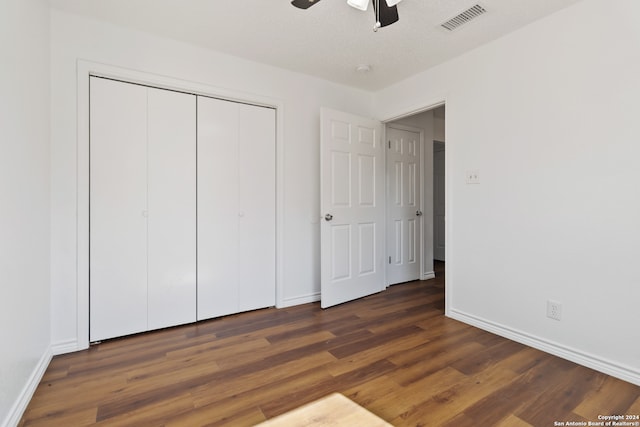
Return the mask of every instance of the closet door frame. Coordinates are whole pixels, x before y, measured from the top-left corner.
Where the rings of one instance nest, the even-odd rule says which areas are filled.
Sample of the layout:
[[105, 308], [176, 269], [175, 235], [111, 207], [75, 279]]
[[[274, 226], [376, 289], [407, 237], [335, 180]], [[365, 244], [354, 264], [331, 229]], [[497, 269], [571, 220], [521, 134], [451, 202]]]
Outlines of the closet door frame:
[[76, 288], [77, 292], [76, 315], [77, 341], [64, 347], [64, 351], [74, 351], [89, 348], [89, 184], [89, 77], [95, 76], [164, 89], [211, 97], [276, 109], [276, 119], [276, 256], [276, 308], [284, 307], [283, 285], [283, 244], [284, 170], [283, 129], [284, 103], [278, 99], [225, 89], [179, 79], [79, 59], [77, 63], [77, 196]]

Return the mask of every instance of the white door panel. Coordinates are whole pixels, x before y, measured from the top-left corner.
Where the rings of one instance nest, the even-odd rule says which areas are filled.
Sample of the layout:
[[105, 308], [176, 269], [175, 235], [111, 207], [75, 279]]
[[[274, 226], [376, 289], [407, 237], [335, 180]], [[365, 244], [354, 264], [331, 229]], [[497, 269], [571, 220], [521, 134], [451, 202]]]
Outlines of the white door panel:
[[147, 292], [146, 199], [146, 117], [147, 99], [145, 87], [98, 78], [90, 78], [90, 119], [91, 123], [90, 146], [90, 342], [143, 331], [147, 328]]
[[239, 188], [238, 175], [238, 104], [210, 98], [198, 97], [198, 274], [198, 320], [221, 316], [237, 312], [239, 286], [238, 269], [239, 261], [238, 240]]
[[198, 96], [198, 319], [205, 319], [243, 311], [275, 305], [275, 183], [275, 110]]
[[383, 160], [384, 152], [380, 142], [380, 122], [328, 109], [321, 109], [321, 200], [323, 216], [327, 215], [321, 226], [321, 293], [322, 307], [327, 307], [381, 291], [384, 287], [383, 250], [384, 240], [383, 231], [384, 211]]
[[276, 213], [275, 198], [276, 190], [275, 153], [275, 109], [239, 104], [239, 159], [239, 190], [240, 198], [238, 218], [240, 223], [238, 240], [240, 252], [239, 256], [241, 265], [239, 269], [239, 311], [246, 311], [275, 305], [275, 277], [276, 273], [275, 236]]
[[422, 220], [419, 214], [421, 207], [421, 185], [420, 181], [421, 155], [420, 133], [388, 126], [387, 131], [387, 197], [389, 201], [387, 209], [387, 215], [388, 221], [387, 234], [388, 255], [387, 280], [390, 285], [419, 279], [420, 271], [420, 240]]
[[196, 96], [164, 90], [148, 88], [148, 263], [148, 330], [193, 322], [196, 318]]

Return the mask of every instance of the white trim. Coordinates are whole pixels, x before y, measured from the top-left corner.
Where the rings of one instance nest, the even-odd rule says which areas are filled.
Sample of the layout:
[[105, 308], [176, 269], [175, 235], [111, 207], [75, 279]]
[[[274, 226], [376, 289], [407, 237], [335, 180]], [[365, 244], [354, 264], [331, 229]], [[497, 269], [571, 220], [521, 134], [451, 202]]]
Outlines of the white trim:
[[621, 365], [555, 342], [543, 339], [516, 329], [511, 328], [455, 309], [451, 309], [449, 317], [479, 328], [559, 357], [590, 368], [634, 384], [640, 386], [640, 372], [630, 367]]
[[283, 300], [282, 304], [283, 304], [280, 308], [289, 307], [298, 305], [310, 303], [317, 302], [321, 300], [321, 296], [320, 292], [294, 297], [287, 298]]
[[51, 351], [54, 356], [57, 355], [69, 353], [81, 350], [78, 345], [78, 339], [69, 339], [71, 340], [61, 341], [56, 343], [52, 343], [51, 347]]
[[421, 274], [420, 279], [421, 280], [425, 280], [434, 279], [436, 276], [434, 271], [429, 271], [431, 272], [426, 272]]
[[[450, 176], [453, 170], [452, 159], [452, 155], [445, 154], [445, 238], [445, 282], [444, 286], [445, 290], [445, 315], [451, 317], [451, 308], [455, 290], [453, 275], [455, 265], [454, 260], [452, 247], [449, 236], [453, 236], [452, 232], [454, 225], [453, 216], [454, 206], [453, 202], [452, 185], [453, 180]], [[445, 120], [445, 137], [449, 134], [448, 130], [450, 121], [448, 117], [451, 114], [447, 113], [447, 117]], [[445, 100], [444, 105], [450, 105]], [[447, 145], [444, 150], [448, 150]], [[452, 145], [449, 142], [449, 147]]]
[[399, 120], [428, 111], [432, 110], [441, 106], [446, 105], [446, 96], [436, 98], [439, 100], [429, 103], [423, 104], [420, 106], [401, 111], [381, 121], [385, 124], [391, 122]]
[[89, 214], [89, 76], [93, 75], [189, 93], [273, 108], [276, 110], [276, 307], [284, 307], [284, 279], [283, 272], [284, 258], [283, 254], [284, 228], [283, 214], [284, 210], [284, 101], [277, 99], [235, 90], [211, 86], [206, 84], [178, 79], [171, 77], [94, 62], [78, 58], [77, 65], [77, 208], [76, 214], [77, 232], [76, 262], [77, 312], [77, 344], [75, 350], [85, 349], [89, 347]]
[[51, 350], [48, 346], [36, 365], [23, 388], [9, 411], [7, 416], [1, 426], [4, 427], [13, 427], [17, 426], [42, 378], [52, 358]]
[[285, 188], [284, 169], [285, 160], [284, 151], [284, 122], [285, 110], [283, 102], [278, 101], [276, 104], [276, 308], [284, 307], [284, 243], [285, 239], [284, 228], [284, 213], [285, 199], [284, 192]]

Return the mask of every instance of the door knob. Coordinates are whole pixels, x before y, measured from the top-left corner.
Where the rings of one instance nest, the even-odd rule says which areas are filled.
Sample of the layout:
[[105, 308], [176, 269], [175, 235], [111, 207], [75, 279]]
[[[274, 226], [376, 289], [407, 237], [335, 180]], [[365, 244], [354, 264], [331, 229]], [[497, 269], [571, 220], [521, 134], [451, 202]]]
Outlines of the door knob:
[[329, 213], [325, 215], [324, 219], [327, 221], [331, 221], [333, 219], [333, 215]]
[[422, 211], [418, 210], [416, 212], [416, 216], [421, 216], [423, 215]]

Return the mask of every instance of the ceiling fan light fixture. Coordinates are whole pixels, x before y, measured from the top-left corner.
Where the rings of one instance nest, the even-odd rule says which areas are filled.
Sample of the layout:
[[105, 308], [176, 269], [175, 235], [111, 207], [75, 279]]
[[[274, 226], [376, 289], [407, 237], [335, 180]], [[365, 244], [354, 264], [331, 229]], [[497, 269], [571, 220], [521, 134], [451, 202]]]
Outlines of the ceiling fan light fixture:
[[347, 0], [347, 4], [350, 6], [363, 11], [366, 11], [368, 7], [369, 1], [370, 0]]
[[387, 5], [390, 7], [394, 6], [401, 2], [403, 0], [385, 0]]

